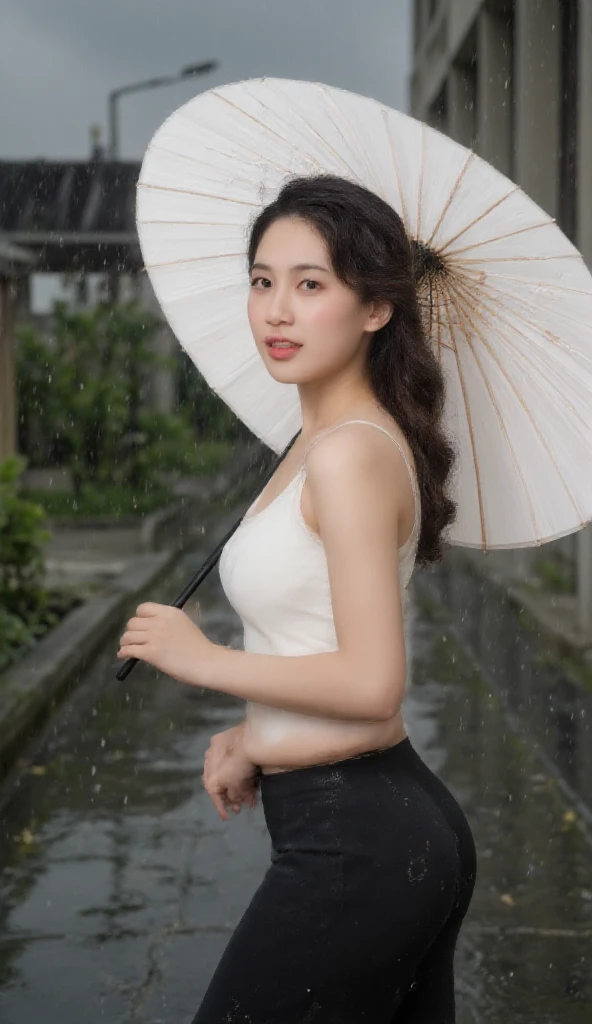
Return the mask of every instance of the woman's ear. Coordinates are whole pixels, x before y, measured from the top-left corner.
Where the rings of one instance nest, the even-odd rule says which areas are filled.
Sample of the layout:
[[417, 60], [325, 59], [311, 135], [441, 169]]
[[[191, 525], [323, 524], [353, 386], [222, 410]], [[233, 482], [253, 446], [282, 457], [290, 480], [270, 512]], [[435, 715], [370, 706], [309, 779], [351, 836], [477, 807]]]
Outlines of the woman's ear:
[[394, 311], [393, 304], [384, 302], [386, 303], [373, 303], [365, 328], [366, 331], [375, 332], [383, 328], [388, 323], [392, 316]]

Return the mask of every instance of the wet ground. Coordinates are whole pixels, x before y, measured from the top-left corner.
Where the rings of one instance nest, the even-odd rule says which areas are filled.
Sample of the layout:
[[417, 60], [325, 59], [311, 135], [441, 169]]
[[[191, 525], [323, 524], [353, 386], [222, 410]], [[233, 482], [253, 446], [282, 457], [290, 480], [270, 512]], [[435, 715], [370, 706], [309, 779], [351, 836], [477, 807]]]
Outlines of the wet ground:
[[[31, 754], [17, 782], [4, 789], [0, 846], [0, 1019], [3, 1024], [133, 1024], [189, 1024], [223, 949], [266, 868], [270, 848], [260, 806], [222, 823], [202, 787], [202, 758], [211, 734], [239, 721], [242, 708], [234, 699], [196, 692], [139, 666], [124, 684], [114, 681], [118, 633], [68, 704], [61, 708]], [[509, 730], [500, 704], [456, 640], [442, 609], [417, 584], [410, 642], [413, 681], [403, 709], [410, 738], [428, 764], [444, 779], [462, 805], [474, 831], [479, 857], [478, 884], [457, 951], [458, 1021], [462, 1024], [485, 1021], [518, 1024], [587, 1024], [592, 1020], [592, 848], [556, 781], [546, 774], [528, 742]], [[241, 647], [241, 625], [223, 597], [216, 568], [199, 589], [202, 628], [221, 642]], [[224, 516], [202, 551], [187, 558], [165, 590], [148, 598], [170, 600], [234, 520]]]

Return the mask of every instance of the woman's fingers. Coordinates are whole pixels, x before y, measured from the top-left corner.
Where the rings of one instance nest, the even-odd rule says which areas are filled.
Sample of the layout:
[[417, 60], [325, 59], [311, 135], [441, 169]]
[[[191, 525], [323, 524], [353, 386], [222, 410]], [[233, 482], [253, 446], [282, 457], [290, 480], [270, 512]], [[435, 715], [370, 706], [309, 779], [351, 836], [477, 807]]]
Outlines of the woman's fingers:
[[246, 803], [250, 805], [256, 788], [249, 783], [243, 784], [230, 786], [229, 784], [227, 791], [229, 800], [232, 805]]
[[128, 631], [120, 638], [120, 647], [124, 647], [133, 645], [144, 644], [149, 641], [149, 635], [147, 631]]
[[231, 807], [235, 813], [239, 813], [245, 796], [234, 789], [232, 794], [227, 786], [223, 784], [210, 773], [204, 773], [204, 786], [213, 803], [223, 820], [228, 820], [228, 808]]
[[223, 820], [228, 820], [228, 812], [231, 807], [234, 813], [240, 813], [243, 802], [252, 809], [256, 804], [256, 791], [258, 787], [258, 780], [254, 772], [254, 766], [243, 757], [234, 753], [227, 743], [221, 743], [224, 733], [212, 739], [209, 749], [205, 752], [203, 777], [204, 785], [217, 811]]
[[229, 816], [226, 807], [226, 799], [224, 791], [212, 791], [208, 790], [208, 793], [218, 813], [223, 820], [227, 821]]

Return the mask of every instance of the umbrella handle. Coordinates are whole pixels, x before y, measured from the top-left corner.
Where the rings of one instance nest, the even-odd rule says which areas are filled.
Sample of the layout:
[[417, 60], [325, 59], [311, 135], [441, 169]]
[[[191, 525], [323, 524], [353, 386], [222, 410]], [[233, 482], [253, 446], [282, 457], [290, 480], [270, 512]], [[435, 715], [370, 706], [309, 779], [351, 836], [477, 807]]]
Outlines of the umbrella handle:
[[[242, 521], [252, 502], [250, 501], [239, 518], [210, 554], [194, 576], [170, 606], [181, 609], [217, 563], [223, 549], [225, 545]], [[299, 430], [290, 441], [287, 446], [273, 465], [259, 492], [263, 490], [291, 448], [301, 431]], [[140, 659], [131, 658], [126, 660], [116, 673], [115, 677], [119, 682], [126, 679]]]

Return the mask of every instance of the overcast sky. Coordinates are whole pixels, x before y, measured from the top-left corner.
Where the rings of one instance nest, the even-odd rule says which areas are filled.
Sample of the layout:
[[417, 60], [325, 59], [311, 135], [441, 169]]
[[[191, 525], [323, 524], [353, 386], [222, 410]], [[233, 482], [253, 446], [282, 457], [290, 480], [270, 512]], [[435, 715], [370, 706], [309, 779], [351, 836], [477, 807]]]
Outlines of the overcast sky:
[[101, 125], [106, 139], [106, 98], [110, 89], [155, 76], [174, 74], [185, 65], [211, 59], [221, 61], [218, 70], [197, 80], [123, 98], [120, 103], [120, 152], [123, 159], [141, 159], [148, 142], [165, 117], [203, 88], [263, 75], [318, 81], [366, 94], [402, 110], [408, 110], [408, 81], [411, 57], [410, 0], [3, 0], [0, 24], [0, 159], [57, 158], [85, 159], [90, 153], [89, 130], [93, 122]]

